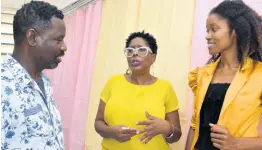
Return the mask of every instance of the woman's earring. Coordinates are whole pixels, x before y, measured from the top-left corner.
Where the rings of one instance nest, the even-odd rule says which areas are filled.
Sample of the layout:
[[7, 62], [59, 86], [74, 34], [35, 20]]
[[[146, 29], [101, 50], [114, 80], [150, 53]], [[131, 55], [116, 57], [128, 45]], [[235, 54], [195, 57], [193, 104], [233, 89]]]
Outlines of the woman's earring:
[[132, 73], [132, 71], [129, 67], [126, 71], [126, 75], [131, 75]]

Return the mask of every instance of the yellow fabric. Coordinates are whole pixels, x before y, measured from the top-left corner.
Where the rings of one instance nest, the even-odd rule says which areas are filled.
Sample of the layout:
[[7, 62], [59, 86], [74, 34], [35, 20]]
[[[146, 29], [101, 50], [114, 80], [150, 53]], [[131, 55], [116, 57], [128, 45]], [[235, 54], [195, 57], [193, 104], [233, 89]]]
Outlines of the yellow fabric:
[[[246, 58], [243, 66], [236, 74], [226, 94], [217, 125], [221, 125], [226, 126], [234, 137], [258, 137], [258, 126], [260, 118], [262, 111], [262, 104], [261, 100], [262, 92], [262, 62], [258, 63], [254, 67], [252, 59]], [[195, 133], [191, 149], [193, 150], [193, 147], [198, 139], [199, 131], [200, 115], [200, 111], [206, 92], [211, 81], [215, 70], [217, 65], [220, 59], [216, 61], [216, 62], [194, 70], [189, 74], [189, 84], [194, 94], [194, 113], [192, 117], [191, 123], [191, 127], [195, 128]]]
[[[182, 132], [185, 133], [188, 129], [186, 120], [188, 113], [188, 82], [187, 75], [189, 70], [191, 53], [191, 41], [194, 17], [195, 0], [103, 0], [102, 19], [100, 33], [92, 77], [89, 105], [87, 111], [86, 134], [86, 150], [96, 150], [101, 149], [101, 142], [102, 138], [97, 134], [94, 128], [94, 122], [99, 102], [100, 94], [109, 77], [115, 74], [125, 73], [128, 66], [123, 51], [125, 44], [125, 40], [131, 32], [144, 30], [154, 35], [157, 41], [159, 47], [156, 61], [150, 72], [160, 78], [170, 81], [174, 87], [179, 100], [179, 109]], [[184, 149], [186, 134], [183, 134], [179, 142], [171, 145], [172, 148], [177, 150]]]
[[[138, 121], [147, 120], [145, 113], [147, 111], [152, 115], [162, 119], [164, 119], [166, 113], [178, 110], [178, 100], [176, 95], [173, 89], [171, 84], [167, 81], [159, 79], [152, 85], [145, 85], [141, 86], [132, 84], [125, 79], [124, 75], [115, 75], [109, 79], [101, 94], [101, 98], [106, 104], [104, 116], [105, 117], [105, 121], [109, 126], [120, 125], [124, 125], [131, 128], [142, 129], [146, 126], [137, 126], [136, 124]], [[150, 142], [145, 145], [138, 141], [142, 134], [134, 136], [130, 141], [120, 143], [113, 139], [103, 139], [102, 145], [104, 149], [113, 150], [170, 150], [169, 146], [162, 135], [159, 135], [153, 138]]]

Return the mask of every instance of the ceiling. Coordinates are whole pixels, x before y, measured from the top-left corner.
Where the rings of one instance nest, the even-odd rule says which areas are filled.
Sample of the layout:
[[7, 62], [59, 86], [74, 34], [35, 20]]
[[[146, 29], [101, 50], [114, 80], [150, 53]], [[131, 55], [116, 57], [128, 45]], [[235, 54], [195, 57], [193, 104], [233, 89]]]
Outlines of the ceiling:
[[[21, 8], [21, 6], [25, 3], [32, 1], [30, 0], [1, 0], [1, 3], [2, 7], [17, 8]], [[60, 9], [61, 9], [78, 0], [42, 0], [48, 2], [56, 6]], [[245, 3], [249, 5], [253, 8], [260, 14], [262, 14], [262, 0], [244, 0]], [[217, 4], [223, 0], [213, 0], [217, 2]]]
[[[27, 3], [31, 1], [32, 0], [1, 0], [1, 5], [2, 7], [17, 8], [21, 8], [21, 6], [25, 3]], [[76, 1], [77, 0], [42, 0], [48, 2], [56, 6], [60, 9], [61, 9], [72, 3]]]

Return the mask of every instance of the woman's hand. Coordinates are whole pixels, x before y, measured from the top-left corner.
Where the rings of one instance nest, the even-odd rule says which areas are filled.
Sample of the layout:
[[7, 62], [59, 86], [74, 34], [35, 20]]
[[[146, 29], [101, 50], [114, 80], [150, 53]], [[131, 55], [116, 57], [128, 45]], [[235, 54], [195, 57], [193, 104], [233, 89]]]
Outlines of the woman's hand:
[[141, 142], [143, 141], [144, 144], [148, 143], [151, 139], [157, 135], [162, 134], [165, 136], [167, 136], [171, 134], [172, 132], [172, 124], [167, 121], [156, 117], [151, 115], [146, 111], [146, 117], [150, 120], [141, 121], [136, 124], [139, 125], [144, 125], [146, 126], [143, 130], [139, 131], [139, 134], [144, 133], [142, 137], [138, 140]]
[[139, 132], [135, 129], [132, 129], [128, 127], [121, 125], [117, 125], [119, 126], [111, 126], [109, 127], [111, 131], [112, 135], [112, 138], [120, 142], [121, 143], [125, 142], [130, 140], [132, 136], [136, 135]]
[[214, 124], [210, 124], [211, 130], [211, 140], [213, 143], [214, 147], [215, 147], [222, 150], [232, 150], [237, 149], [236, 141], [234, 137], [232, 137], [228, 129], [226, 128], [228, 127], [216, 125]]

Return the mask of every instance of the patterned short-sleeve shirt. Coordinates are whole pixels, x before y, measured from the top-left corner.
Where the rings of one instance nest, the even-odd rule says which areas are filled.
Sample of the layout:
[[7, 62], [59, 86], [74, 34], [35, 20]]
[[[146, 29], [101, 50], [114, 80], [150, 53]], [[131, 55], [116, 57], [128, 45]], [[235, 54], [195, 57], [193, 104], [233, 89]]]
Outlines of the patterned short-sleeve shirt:
[[[27, 71], [11, 56], [7, 56], [1, 64], [1, 105], [2, 112], [1, 121], [2, 128], [1, 133], [1, 141], [2, 143], [1, 150], [64, 150], [64, 141], [61, 123], [61, 117], [53, 98], [51, 83], [45, 75], [41, 74], [44, 85], [45, 90], [45, 94], [42, 93], [36, 82], [32, 79]], [[47, 104], [43, 101], [46, 100]]]

